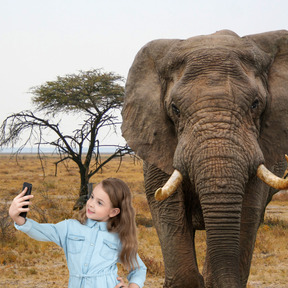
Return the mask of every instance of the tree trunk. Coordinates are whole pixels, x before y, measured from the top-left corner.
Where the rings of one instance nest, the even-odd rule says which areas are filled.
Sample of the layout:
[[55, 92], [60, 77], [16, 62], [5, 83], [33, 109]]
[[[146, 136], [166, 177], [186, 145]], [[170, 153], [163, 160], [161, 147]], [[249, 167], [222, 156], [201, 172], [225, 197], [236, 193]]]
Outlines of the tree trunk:
[[78, 209], [82, 209], [85, 204], [86, 204], [88, 195], [88, 186], [89, 180], [88, 173], [89, 169], [88, 169], [83, 166], [82, 166], [80, 167], [79, 168], [81, 181], [80, 184], [79, 197], [76, 202], [73, 208], [74, 210]]

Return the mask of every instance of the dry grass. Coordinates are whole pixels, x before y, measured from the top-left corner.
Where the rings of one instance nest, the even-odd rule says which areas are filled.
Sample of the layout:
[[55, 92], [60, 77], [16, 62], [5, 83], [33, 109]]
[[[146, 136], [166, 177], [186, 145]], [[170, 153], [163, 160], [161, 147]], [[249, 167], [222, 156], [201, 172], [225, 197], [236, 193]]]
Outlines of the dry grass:
[[[45, 179], [36, 155], [22, 154], [18, 160], [18, 164], [8, 155], [0, 155], [0, 234], [1, 240], [0, 245], [0, 287], [6, 288], [15, 287], [67, 287], [68, 281], [68, 272], [64, 252], [53, 243], [38, 242], [15, 230], [7, 215], [7, 210], [11, 201], [20, 190], [24, 181], [33, 183], [34, 198], [33, 203], [33, 212], [29, 213], [30, 218], [40, 221], [58, 222], [63, 219], [72, 217], [72, 208], [77, 197], [79, 186], [78, 170], [73, 163], [69, 163], [69, 171], [63, 166], [59, 166], [58, 177], [54, 177], [54, 162], [58, 159], [54, 156], [49, 156], [46, 160]], [[271, 202], [272, 207], [268, 212], [265, 223], [259, 230], [252, 264], [248, 287], [278, 287], [287, 287], [288, 255], [288, 219], [285, 213], [288, 203], [286, 194], [275, 197], [275, 201]], [[98, 182], [107, 177], [118, 177], [127, 182], [133, 193], [133, 202], [137, 217], [138, 236], [140, 249], [139, 254], [148, 267], [148, 275], [145, 287], [161, 288], [163, 284], [164, 267], [162, 259], [160, 245], [151, 218], [144, 191], [144, 187], [141, 162], [134, 163], [133, 159], [127, 156], [122, 163], [118, 172], [119, 160], [114, 160], [104, 169], [102, 174], [95, 175], [91, 182]], [[202, 269], [206, 248], [204, 231], [199, 231], [196, 236], [197, 252], [200, 270]], [[278, 210], [282, 213], [274, 213]], [[124, 272], [120, 266], [120, 272]]]

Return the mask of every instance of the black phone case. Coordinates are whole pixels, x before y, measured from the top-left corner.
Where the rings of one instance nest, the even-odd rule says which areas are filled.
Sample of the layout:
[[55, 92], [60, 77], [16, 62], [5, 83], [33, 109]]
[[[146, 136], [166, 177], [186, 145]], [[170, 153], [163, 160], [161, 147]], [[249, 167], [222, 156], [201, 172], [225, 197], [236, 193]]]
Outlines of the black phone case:
[[[24, 181], [22, 191], [27, 187], [28, 187], [27, 192], [26, 190], [25, 196], [28, 195], [30, 195], [32, 191], [32, 184], [25, 182]], [[27, 212], [21, 212], [19, 215], [24, 218], [26, 218], [27, 214]], [[23, 208], [28, 208], [28, 205], [24, 205], [26, 206], [23, 206]]]

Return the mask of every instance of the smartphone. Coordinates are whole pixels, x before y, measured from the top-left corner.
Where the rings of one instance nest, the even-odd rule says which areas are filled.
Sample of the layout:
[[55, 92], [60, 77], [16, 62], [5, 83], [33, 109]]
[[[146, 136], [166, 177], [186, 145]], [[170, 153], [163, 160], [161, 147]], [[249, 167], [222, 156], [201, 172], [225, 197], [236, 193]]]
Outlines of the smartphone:
[[[30, 195], [32, 191], [32, 184], [25, 182], [23, 184], [22, 192], [27, 186], [27, 192], [26, 190], [25, 196], [28, 195]], [[20, 212], [22, 213], [18, 214], [24, 218], [26, 218], [27, 212]], [[24, 205], [26, 206], [23, 206], [23, 208], [28, 208], [28, 205]]]

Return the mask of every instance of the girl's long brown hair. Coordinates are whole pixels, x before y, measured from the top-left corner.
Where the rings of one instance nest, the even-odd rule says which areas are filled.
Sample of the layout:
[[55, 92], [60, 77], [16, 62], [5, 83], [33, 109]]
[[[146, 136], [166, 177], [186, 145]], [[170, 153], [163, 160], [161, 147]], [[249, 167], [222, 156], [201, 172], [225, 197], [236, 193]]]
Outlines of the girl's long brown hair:
[[[119, 208], [120, 212], [117, 216], [113, 217], [108, 220], [107, 225], [108, 231], [118, 233], [122, 246], [122, 248], [119, 257], [122, 264], [129, 269], [135, 269], [136, 266], [138, 266], [137, 255], [138, 245], [136, 232], [135, 213], [134, 209], [132, 205], [132, 198], [130, 190], [126, 183], [119, 179], [115, 178], [108, 178], [97, 184], [102, 186], [103, 189], [108, 195], [112, 204], [113, 208]], [[86, 210], [86, 206], [80, 212], [80, 217], [79, 221], [83, 224], [87, 221]]]

